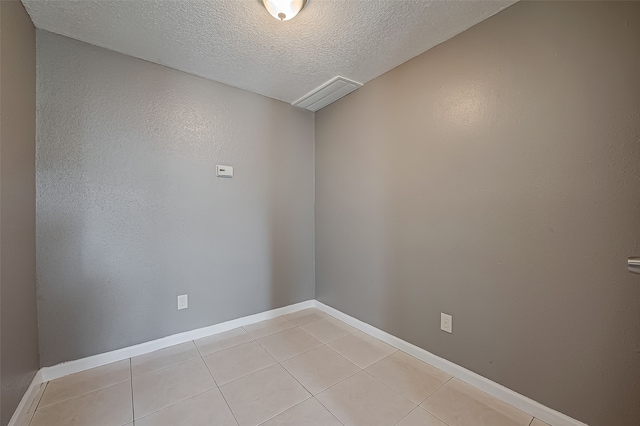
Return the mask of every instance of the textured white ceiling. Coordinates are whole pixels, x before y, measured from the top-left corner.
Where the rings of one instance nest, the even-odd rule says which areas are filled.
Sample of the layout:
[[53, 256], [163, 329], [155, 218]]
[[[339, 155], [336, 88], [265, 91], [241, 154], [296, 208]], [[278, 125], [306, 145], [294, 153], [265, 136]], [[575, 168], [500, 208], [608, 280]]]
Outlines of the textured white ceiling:
[[291, 103], [337, 75], [364, 83], [461, 32], [512, 4], [516, 0], [474, 1], [381, 0], [309, 0], [307, 7], [292, 21], [280, 22], [271, 17], [257, 0], [22, 0], [37, 27], [126, 54]]

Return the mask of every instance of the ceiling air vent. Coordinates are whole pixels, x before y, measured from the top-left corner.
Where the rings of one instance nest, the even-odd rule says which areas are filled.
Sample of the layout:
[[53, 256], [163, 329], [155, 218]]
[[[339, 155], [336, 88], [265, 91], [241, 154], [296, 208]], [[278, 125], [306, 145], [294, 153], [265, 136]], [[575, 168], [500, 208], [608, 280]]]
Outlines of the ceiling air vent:
[[363, 84], [350, 80], [340, 76], [337, 76], [306, 95], [292, 104], [292, 105], [315, 112], [334, 102], [359, 88], [363, 86]]

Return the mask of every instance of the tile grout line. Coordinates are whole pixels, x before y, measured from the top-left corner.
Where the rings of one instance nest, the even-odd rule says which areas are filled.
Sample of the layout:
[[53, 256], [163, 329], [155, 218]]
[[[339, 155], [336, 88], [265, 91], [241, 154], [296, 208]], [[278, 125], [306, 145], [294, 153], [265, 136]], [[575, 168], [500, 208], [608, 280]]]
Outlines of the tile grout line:
[[[418, 404], [411, 400], [389, 385], [366, 370], [370, 367], [388, 358], [400, 350], [395, 347], [393, 352], [387, 355], [364, 368], [361, 367], [354, 363], [336, 350], [327, 344], [324, 345], [331, 349], [339, 355], [343, 357], [353, 364], [360, 368], [360, 371], [353, 374], [336, 383], [328, 388], [318, 393], [318, 395], [334, 387], [358, 373], [363, 371], [375, 380], [379, 382], [410, 402], [416, 406], [394, 424], [395, 425], [397, 424], [410, 414], [417, 409], [421, 409], [420, 405], [435, 393], [453, 378], [453, 376], [450, 377], [428, 396]], [[429, 412], [425, 409], [422, 409], [439, 420], [446, 425], [448, 424]], [[322, 401], [316, 398], [323, 406]], [[317, 395], [313, 395], [315, 399]], [[331, 411], [325, 406], [327, 410]], [[349, 335], [355, 334], [354, 332]]]
[[35, 413], [39, 408], [40, 403], [44, 394], [49, 383], [48, 381], [46, 382], [41, 385], [45, 387], [44, 388], [41, 395], [36, 404], [36, 408], [34, 409], [32, 413], [33, 413], [32, 419], [30, 420], [29, 425], [30, 425], [32, 420], [35, 415]]
[[[315, 395], [309, 390], [305, 387], [313, 397], [315, 397], [320, 394], [342, 382], [365, 370], [360, 367], [345, 357], [341, 354], [331, 348], [327, 344], [323, 344], [323, 345], [314, 349], [318, 349], [323, 347], [327, 347], [328, 349], [332, 350], [339, 356], [359, 369], [359, 371], [357, 371], [340, 380], [332, 385], [316, 393]], [[298, 380], [285, 366], [281, 364], [284, 369], [297, 380]], [[285, 361], [295, 358], [296, 357], [292, 357]], [[303, 387], [305, 386], [298, 381]], [[304, 353], [311, 352], [309, 351]]]
[[[293, 328], [285, 330], [265, 336], [261, 337], [261, 339], [275, 334], [290, 330], [294, 328], [299, 328], [303, 332], [309, 335], [320, 342], [321, 345], [304, 352], [288, 358], [282, 361], [277, 360], [256, 338], [255, 341], [268, 353], [273, 357], [276, 362], [280, 367], [291, 377], [304, 389], [308, 392], [310, 396], [297, 404], [282, 411], [266, 419], [257, 425], [258, 426], [303, 403], [307, 401], [312, 398], [321, 404], [340, 424], [344, 425], [322, 402], [316, 398], [314, 394], [308, 389], [290, 372], [286, 368], [282, 363], [286, 361], [302, 355], [307, 353], [311, 351], [328, 345], [316, 338], [312, 335], [301, 328], [301, 325], [309, 324], [313, 322], [319, 321], [326, 318], [326, 317], [321, 318], [321, 319], [307, 323], [293, 326]], [[358, 373], [354, 373], [348, 377], [350, 377]], [[324, 390], [320, 392], [318, 393], [324, 392]], [[265, 368], [272, 367], [270, 366]], [[339, 354], [337, 355], [343, 356]], [[342, 380], [346, 380], [347, 378]]]
[[241, 376], [237, 378], [219, 385], [218, 388], [220, 388], [236, 381], [244, 378], [249, 377], [248, 376], [266, 369], [278, 364], [277, 360], [274, 359], [275, 363], [272, 364], [268, 366], [260, 368], [256, 370]]
[[[311, 396], [315, 398], [316, 395], [313, 394], [301, 383], [299, 381], [282, 363], [301, 355], [305, 354], [313, 350], [318, 349], [324, 346], [325, 346], [336, 353], [338, 355], [355, 366], [359, 369], [359, 371], [348, 376], [325, 389], [324, 389], [316, 394], [319, 394], [342, 382], [342, 381], [346, 380], [354, 375], [359, 373], [360, 372], [365, 370], [332, 348], [326, 343], [320, 342], [323, 344], [322, 345], [311, 349], [300, 354], [286, 359], [287, 360], [279, 361], [274, 357], [274, 359], [278, 365], [279, 363], [285, 371], [290, 375], [306, 390], [311, 394]], [[270, 354], [269, 355], [273, 357], [264, 346], [263, 347], [257, 339], [256, 341], [266, 352]], [[265, 367], [262, 369], [271, 367], [271, 366], [267, 367]], [[247, 375], [243, 376], [241, 377], [246, 377]], [[288, 330], [284, 330], [282, 331], [286, 331]], [[342, 337], [346, 337], [348, 336], [344, 336]], [[236, 378], [234, 381], [237, 380]], [[296, 326], [299, 327], [301, 326]], [[276, 334], [278, 333], [273, 333]], [[266, 337], [268, 336], [263, 336]], [[338, 340], [340, 339], [335, 339]], [[254, 373], [249, 373], [252, 374]]]
[[[256, 341], [266, 352], [276, 360], [276, 362], [281, 363], [287, 361], [296, 357], [302, 355], [319, 348], [325, 345], [324, 343], [308, 333], [302, 329], [299, 330], [307, 334], [319, 342], [320, 342], [320, 345], [304, 351], [298, 354], [289, 357], [281, 361], [275, 358], [275, 356], [269, 352], [269, 350], [257, 340]], [[294, 329], [292, 327], [292, 329], [285, 330], [279, 333], [281, 333], [287, 331], [292, 330]], [[267, 337], [272, 336], [278, 333], [275, 333], [273, 335], [265, 336], [263, 337]], [[297, 326], [295, 328], [299, 328], [301, 327]]]
[[[212, 373], [202, 355], [200, 355], [200, 357], [202, 361], [210, 375], [216, 387], [217, 388], [219, 389], [220, 387], [214, 377]], [[198, 353], [200, 353], [199, 351], [198, 349]]]
[[145, 415], [137, 419], [134, 419], [134, 422], [139, 421], [152, 415], [164, 410], [172, 407], [176, 405], [190, 400], [201, 395], [214, 389], [218, 389], [217, 386], [216, 388], [212, 388], [198, 393], [185, 399], [176, 402], [152, 412]]
[[281, 413], [279, 413], [263, 421], [262, 421], [255, 426], [258, 426], [262, 425], [265, 423], [271, 420], [281, 414], [296, 407], [312, 398], [312, 395], [310, 398], [306, 398], [306, 399], [285, 410]]
[[313, 397], [310, 393], [310, 396], [306, 398], [302, 401], [290, 407], [283, 410], [284, 411], [279, 412], [259, 423], [258, 424], [257, 426], [259, 426], [271, 420], [280, 415], [297, 406], [313, 398]]
[[452, 380], [453, 376], [451, 376], [451, 377], [444, 382], [444, 383], [439, 386], [431, 393], [418, 404], [419, 406], [429, 399], [431, 397], [448, 383]]
[[251, 340], [246, 342], [243, 342], [231, 345], [231, 346], [220, 349], [214, 351], [209, 353], [203, 354], [202, 353], [196, 343], [196, 348], [200, 354], [200, 355], [204, 360], [204, 358], [217, 353], [248, 343], [252, 341], [256, 341], [256, 339], [241, 326], [236, 328], [243, 328], [244, 332], [248, 335]]
[[[252, 374], [256, 373], [265, 369], [273, 366], [279, 363], [266, 349], [255, 340], [253, 341], [258, 344], [275, 362], [265, 367], [262, 367], [256, 370], [219, 385], [218, 384], [218, 388], [225, 386], [240, 379], [244, 378]], [[235, 347], [239, 346], [243, 344], [251, 343], [253, 342], [245, 342], [241, 344], [233, 346]], [[206, 362], [203, 357], [203, 359], [208, 369], [208, 366]], [[226, 349], [231, 349], [230, 347]], [[211, 371], [210, 373], [213, 377]], [[217, 351], [220, 352], [222, 351]], [[215, 378], [214, 381], [215, 383]]]
[[[233, 417], [237, 425], [239, 425], [240, 424], [237, 419], [235, 414], [231, 408], [224, 394], [220, 388], [221, 387], [217, 385], [217, 382], [213, 376], [213, 375], [207, 364], [204, 360], [204, 357], [201, 356], [202, 359], [204, 363], [212, 378], [217, 387], [218, 392], [219, 392]], [[195, 345], [195, 340], [194, 343]], [[237, 346], [239, 345], [234, 345]]]
[[[448, 424], [430, 412], [426, 409], [420, 407], [424, 402], [432, 396], [439, 390], [447, 384], [454, 376], [450, 376], [445, 382], [440, 385], [424, 399], [417, 403], [415, 408], [413, 409], [393, 425], [396, 425], [406, 417], [418, 408], [422, 409], [431, 415], [436, 418], [444, 424], [448, 426]], [[414, 402], [404, 395], [383, 381], [366, 370], [374, 365], [379, 363], [388, 358], [397, 352], [404, 352], [397, 349], [397, 350], [378, 361], [363, 369], [365, 372], [375, 379], [388, 387], [406, 399], [415, 404]]]
[[[335, 414], [330, 411], [322, 402], [318, 400], [312, 392], [308, 389], [290, 372], [286, 368], [281, 362], [276, 360], [278, 363], [285, 371], [290, 376], [297, 382], [309, 393], [310, 397], [291, 407], [287, 409], [282, 412], [277, 414], [259, 424], [262, 424], [270, 420], [302, 403], [307, 401], [312, 398], [319, 402], [338, 422], [344, 426], [344, 425], [335, 415]], [[323, 346], [327, 346], [324, 344], [314, 349], [320, 348]], [[292, 357], [288, 359], [295, 358]], [[306, 353], [310, 351], [304, 352]]]
[[[268, 349], [258, 341], [261, 339], [265, 339], [263, 338], [274, 336], [277, 334], [286, 332], [294, 329], [297, 328], [301, 331], [307, 334], [316, 340], [320, 342], [322, 347], [323, 342], [320, 341], [302, 329], [298, 326], [294, 326], [294, 327], [271, 334], [259, 338], [254, 340], [271, 356], [276, 360], [276, 362], [280, 363], [280, 361], [276, 359], [274, 355], [270, 353]], [[319, 347], [321, 347], [320, 346], [316, 347], [315, 347], [297, 355], [295, 355], [284, 360], [282, 361], [285, 361], [294, 357], [310, 351]]]
[[[338, 353], [338, 352], [334, 350], [336, 353], [344, 358], [348, 361], [355, 365], [355, 366], [360, 370], [339, 381], [325, 389], [317, 393], [314, 397], [320, 394], [325, 392], [357, 374], [364, 371], [364, 369], [355, 364], [342, 355]], [[329, 347], [329, 348], [333, 350], [333, 349]], [[324, 345], [327, 346], [328, 348], [328, 345]]]
[[[304, 402], [310, 399], [310, 398], [314, 398], [313, 394], [301, 383], [283, 366], [281, 362], [274, 357], [256, 338], [252, 336], [250, 332], [245, 329], [245, 330], [264, 351], [268, 354], [274, 359], [275, 363], [271, 365], [258, 370], [233, 380], [225, 384], [231, 383], [236, 380], [249, 376], [249, 375], [273, 366], [278, 365], [290, 376], [304, 389], [309, 393], [309, 397], [291, 407], [287, 408], [281, 412], [277, 413], [261, 422], [257, 425], [260, 425], [270, 420]], [[283, 330], [267, 335], [260, 337], [260, 339], [264, 338], [283, 332], [297, 328], [301, 328], [297, 325], [295, 325], [291, 328]], [[320, 346], [313, 348], [308, 351], [304, 352], [305, 353], [323, 346], [324, 344], [320, 345]], [[231, 411], [231, 408], [226, 400], [221, 390], [220, 392], [227, 403]], [[294, 357], [287, 358], [287, 360], [293, 358], [298, 355], [292, 356]], [[307, 334], [303, 329], [299, 329]], [[232, 413], [235, 419], [235, 415], [232, 411]], [[238, 422], [236, 417], [236, 422]], [[292, 325], [291, 321], [289, 321]]]
[[[134, 417], [134, 423], [136, 420], [140, 420], [154, 414], [196, 397], [201, 395], [214, 389], [219, 389], [215, 380], [202, 356], [200, 357], [208, 371], [214, 383], [215, 387], [196, 394], [192, 396], [182, 400], [176, 402], [160, 409], [147, 414], [139, 419], [135, 419], [135, 414]], [[159, 371], [191, 361], [192, 361], [198, 358], [193, 358], [187, 361], [181, 362], [172, 366], [163, 368], [153, 372]], [[151, 373], [146, 374], [138, 377], [142, 377]]]
[[450, 425], [431, 413], [427, 410], [423, 408], [419, 405], [404, 417], [396, 423], [393, 425], [395, 426], [400, 423], [403, 419], [407, 417], [412, 413], [417, 410], [421, 410], [425, 412], [433, 417], [446, 426], [450, 426]]
[[203, 358], [199, 355], [192, 358], [175, 363], [149, 372], [133, 377], [133, 374], [132, 377], [132, 381], [134, 377], [136, 379], [141, 378], [147, 376], [151, 374], [157, 373], [164, 370], [184, 364], [198, 359], [198, 357]]
[[[250, 325], [254, 325], [259, 324], [263, 322], [270, 321], [272, 321], [278, 318], [282, 318], [285, 322], [290, 324], [293, 326], [292, 327], [277, 331], [257, 338], [247, 329], [245, 328], [248, 326], [242, 326], [245, 331], [255, 340], [269, 336], [296, 327], [293, 323], [289, 321], [281, 315], [281, 316], [276, 317], [272, 318], [252, 324], [248, 324]], [[259, 329], [258, 329], [254, 331], [261, 330]]]
[[361, 371], [363, 371], [375, 380], [382, 384], [411, 403], [412, 404], [413, 404], [417, 407], [420, 405], [415, 403], [414, 402], [395, 389], [372, 374], [367, 371], [366, 372], [366, 368]]
[[[451, 376], [449, 379], [428, 397], [423, 401], [421, 403], [419, 406], [421, 405], [430, 398], [438, 391], [441, 389], [455, 377]], [[443, 423], [447, 425], [449, 424], [435, 414], [430, 411], [426, 408], [423, 408], [425, 411]]]
[[417, 409], [420, 409], [419, 405], [418, 405], [408, 413], [392, 425], [394, 426], [398, 425], [401, 422]]
[[[321, 401], [316, 396], [326, 391], [359, 373], [365, 370], [350, 360], [333, 348], [328, 345], [331, 343], [355, 333], [350, 333], [346, 336], [343, 336], [339, 338], [326, 343], [323, 342], [323, 345], [314, 349], [320, 348], [324, 346], [331, 350], [344, 359], [352, 364], [360, 370], [346, 377], [314, 395], [303, 385], [298, 381], [314, 398], [324, 406]], [[283, 364], [279, 362], [286, 371], [293, 377], [297, 380], [293, 374], [289, 372]], [[335, 418], [335, 415], [325, 406], [325, 407]], [[282, 362], [295, 358], [296, 357], [292, 357]], [[321, 319], [325, 319], [329, 317], [333, 318], [335, 317], [329, 316]], [[306, 353], [311, 351], [307, 351]]]
[[[321, 404], [337, 421], [344, 426], [345, 426], [343, 422], [327, 407], [323, 403], [323, 402], [314, 395], [313, 398]], [[321, 392], [320, 393], [324, 392], [324, 390]], [[329, 389], [328, 387], [327, 389]]]
[[363, 370], [364, 370], [383, 360], [389, 356], [393, 355], [394, 353], [398, 351], [398, 349], [396, 349], [388, 355], [384, 355], [381, 359], [370, 364], [365, 367], [361, 367], [346, 356], [342, 354], [336, 349], [328, 345], [330, 345], [330, 344], [347, 337], [351, 336], [356, 333], [354, 333], [347, 336], [345, 336], [339, 339], [337, 339], [325, 345], [331, 349]]
[[[195, 341], [186, 342], [160, 349], [156, 351], [151, 352], [147, 354], [139, 355], [140, 356], [145, 356], [150, 354], [177, 346], [183, 345], [187, 343], [193, 343], [198, 354], [198, 356], [184, 360], [150, 371], [146, 373], [135, 376], [135, 378], [139, 378], [170, 368], [177, 366], [196, 359], [199, 357], [202, 357], [199, 350], [195, 344]], [[133, 358], [129, 358], [131, 365], [131, 376], [133, 381], [133, 377], [134, 378], [133, 374], [132, 361]]]
[[[80, 397], [85, 396], [98, 391], [109, 388], [116, 385], [119, 385], [129, 380], [125, 379], [116, 383], [113, 383], [81, 394], [61, 400], [52, 404], [42, 407], [38, 406], [38, 410], [43, 410], [48, 409], [61, 403], [69, 401]], [[116, 362], [121, 362], [125, 360], [123, 360]]]
[[[180, 403], [184, 402], [201, 395], [214, 389], [214, 388], [209, 389], [187, 398], [176, 402], [152, 412], [145, 415], [138, 419], [135, 419], [135, 407], [134, 410], [134, 424], [136, 420], [140, 420], [156, 413], [163, 410], [174, 406]], [[199, 357], [195, 357], [172, 365], [135, 377], [138, 378], [143, 377], [148, 375], [154, 373], [192, 361], [197, 359]], [[208, 367], [202, 356], [200, 357], [210, 374], [215, 386], [215, 390], [219, 388], [216, 382], [208, 368]], [[196, 345], [195, 345], [195, 341], [191, 341], [196, 347], [199, 355], [200, 353]], [[131, 375], [134, 373], [131, 369]], [[131, 382], [133, 384], [133, 376]], [[133, 395], [133, 389], [132, 392]]]
[[219, 387], [218, 390], [229, 410], [229, 411], [232, 415], [237, 425], [239, 425], [240, 424], [237, 419], [235, 414], [231, 408], [227, 400], [222, 391], [221, 391]]

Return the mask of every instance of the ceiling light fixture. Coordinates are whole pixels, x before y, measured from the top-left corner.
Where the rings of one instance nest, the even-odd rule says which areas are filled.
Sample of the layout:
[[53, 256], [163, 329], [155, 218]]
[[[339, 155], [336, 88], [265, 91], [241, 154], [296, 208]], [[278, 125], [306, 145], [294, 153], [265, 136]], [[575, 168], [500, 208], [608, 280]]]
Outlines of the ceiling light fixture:
[[269, 13], [275, 18], [281, 21], [287, 21], [293, 18], [306, 6], [307, 0], [260, 0]]

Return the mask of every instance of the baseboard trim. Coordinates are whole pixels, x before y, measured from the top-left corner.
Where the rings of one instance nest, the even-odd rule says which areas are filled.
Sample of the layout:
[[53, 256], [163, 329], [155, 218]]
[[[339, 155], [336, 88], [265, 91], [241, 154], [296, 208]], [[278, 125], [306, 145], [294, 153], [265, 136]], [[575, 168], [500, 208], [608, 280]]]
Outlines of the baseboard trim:
[[586, 424], [541, 404], [529, 398], [458, 365], [394, 336], [316, 300], [315, 307], [362, 331], [445, 372], [507, 403], [540, 420], [553, 426], [587, 426]]
[[17, 426], [20, 418], [26, 414], [42, 383], [71, 374], [158, 350], [171, 346], [206, 337], [229, 330], [313, 307], [323, 311], [352, 326], [455, 377], [499, 399], [552, 426], [588, 426], [583, 423], [548, 407], [473, 372], [381, 330], [316, 300], [310, 300], [209, 326], [177, 334], [129, 347], [81, 359], [43, 368], [36, 374], [10, 421], [8, 426]]
[[9, 422], [7, 426], [17, 426], [21, 425], [20, 420], [21, 422], [22, 417], [29, 413], [29, 409], [34, 399], [37, 395], [41, 385], [44, 381], [42, 378], [42, 372], [40, 369], [35, 375], [30, 385], [25, 393], [22, 398], [19, 404]]
[[315, 306], [315, 300], [308, 300], [303, 302], [232, 320], [210, 326], [176, 334], [148, 342], [77, 360], [63, 363], [54, 366], [41, 368], [41, 372], [43, 381], [50, 381], [71, 374], [148, 353], [171, 346], [210, 336], [222, 332], [269, 319]]

